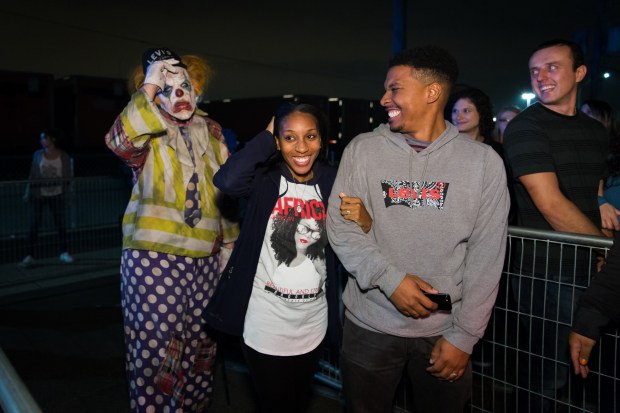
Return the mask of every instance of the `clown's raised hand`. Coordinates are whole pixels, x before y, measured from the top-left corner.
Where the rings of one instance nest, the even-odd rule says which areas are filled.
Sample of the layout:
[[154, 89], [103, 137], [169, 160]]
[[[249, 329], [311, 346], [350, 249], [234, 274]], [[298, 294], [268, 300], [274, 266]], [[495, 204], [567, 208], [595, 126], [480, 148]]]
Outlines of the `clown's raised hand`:
[[159, 90], [163, 90], [166, 84], [166, 75], [169, 73], [177, 73], [177, 69], [174, 65], [179, 63], [179, 61], [175, 59], [167, 59], [165, 60], [155, 61], [148, 66], [145, 75], [144, 84], [149, 84], [157, 86]]

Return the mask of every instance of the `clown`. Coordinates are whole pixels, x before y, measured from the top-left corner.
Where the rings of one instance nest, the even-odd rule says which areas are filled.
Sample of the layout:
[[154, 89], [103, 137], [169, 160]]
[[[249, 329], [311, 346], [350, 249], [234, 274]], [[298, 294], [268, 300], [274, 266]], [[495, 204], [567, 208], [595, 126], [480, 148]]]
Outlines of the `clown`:
[[123, 220], [123, 248], [121, 264], [121, 292], [131, 408], [132, 412], [201, 412], [207, 410], [212, 394], [212, 367], [216, 351], [215, 343], [206, 335], [201, 313], [212, 295], [238, 234], [238, 226], [223, 218], [220, 210], [221, 194], [212, 183], [213, 176], [228, 157], [228, 149], [220, 140], [219, 125], [207, 118], [197, 107], [197, 101], [209, 77], [209, 67], [201, 58], [191, 55], [180, 57], [168, 48], [148, 49], [143, 55], [142, 66], [135, 70], [131, 82], [135, 90], [128, 105], [118, 117], [105, 138], [107, 146], [133, 169], [134, 185]]

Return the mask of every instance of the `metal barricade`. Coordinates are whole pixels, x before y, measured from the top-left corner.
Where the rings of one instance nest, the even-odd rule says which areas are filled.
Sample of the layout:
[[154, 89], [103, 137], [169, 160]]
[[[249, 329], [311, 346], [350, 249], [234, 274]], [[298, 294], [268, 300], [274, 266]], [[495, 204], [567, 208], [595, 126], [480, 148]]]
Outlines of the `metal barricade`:
[[41, 413], [42, 411], [30, 393], [21, 380], [19, 376], [0, 347], [0, 405], [5, 413]]
[[[115, 177], [87, 177], [64, 180], [72, 190], [63, 199], [62, 210], [68, 241], [68, 249], [71, 254], [107, 248], [117, 248], [120, 244], [120, 221], [130, 195], [130, 187], [126, 179]], [[7, 219], [0, 221], [0, 264], [18, 263], [27, 255], [31, 253], [31, 242], [29, 235], [32, 225], [33, 209], [36, 202], [28, 202], [24, 198], [24, 190], [29, 181], [2, 181], [0, 185], [0, 196], [3, 201], [0, 205], [0, 214]], [[43, 204], [40, 208], [40, 222], [37, 231], [36, 254], [37, 258], [57, 258], [60, 252], [58, 243], [59, 239], [55, 221], [48, 204]]]
[[474, 381], [471, 403], [471, 412], [618, 412], [620, 407], [617, 395], [620, 385], [618, 370], [618, 330], [610, 327], [599, 342], [591, 357], [589, 377], [585, 380], [573, 374], [568, 351], [567, 337], [571, 326], [575, 304], [595, 273], [597, 261], [605, 256], [612, 243], [611, 239], [510, 226], [509, 231], [505, 266], [495, 307], [484, 337], [477, 345], [472, 357]]
[[[505, 263], [496, 304], [484, 337], [476, 346], [472, 355], [473, 373], [472, 397], [466, 410], [473, 412], [594, 412], [603, 413], [620, 411], [620, 401], [617, 395], [620, 389], [619, 332], [610, 326], [595, 348], [589, 363], [590, 373], [586, 380], [573, 374], [568, 355], [567, 336], [571, 326], [574, 306], [596, 270], [597, 260], [605, 256], [614, 241], [597, 237], [509, 226]], [[341, 389], [338, 355], [326, 352], [316, 378], [337, 390]], [[405, 379], [395, 398], [394, 411], [412, 411]]]

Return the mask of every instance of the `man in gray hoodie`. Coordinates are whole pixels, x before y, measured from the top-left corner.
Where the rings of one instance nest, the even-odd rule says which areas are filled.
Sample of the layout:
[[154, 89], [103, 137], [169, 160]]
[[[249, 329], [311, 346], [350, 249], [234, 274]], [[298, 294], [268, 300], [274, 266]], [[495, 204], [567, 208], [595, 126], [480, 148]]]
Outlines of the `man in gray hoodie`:
[[[349, 412], [390, 412], [398, 383], [405, 369], [414, 387], [413, 398], [416, 412], [461, 412], [471, 393], [471, 370], [470, 355], [475, 344], [483, 335], [495, 301], [504, 259], [509, 203], [503, 162], [491, 147], [469, 139], [443, 118], [444, 107], [458, 74], [457, 61], [443, 49], [428, 46], [398, 53], [390, 62], [381, 103], [388, 113], [389, 121], [371, 132], [358, 135], [345, 149], [330, 198], [327, 227], [330, 243], [351, 275], [342, 298], [346, 308], [341, 364], [345, 398]], [[357, 224], [345, 218], [348, 212], [345, 204], [339, 211], [338, 198], [345, 195], [360, 198], [373, 220], [372, 230], [366, 235]], [[452, 310], [441, 310], [425, 293], [448, 293], [452, 301]]]

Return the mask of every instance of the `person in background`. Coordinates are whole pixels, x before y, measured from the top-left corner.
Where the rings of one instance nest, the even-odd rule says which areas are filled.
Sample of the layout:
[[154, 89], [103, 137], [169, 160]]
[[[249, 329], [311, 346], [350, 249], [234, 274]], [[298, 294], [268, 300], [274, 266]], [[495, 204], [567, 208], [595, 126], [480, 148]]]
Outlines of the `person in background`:
[[53, 129], [48, 129], [41, 132], [39, 139], [42, 147], [33, 154], [29, 177], [24, 196], [24, 201], [29, 202], [31, 210], [31, 223], [29, 237], [29, 251], [27, 256], [21, 261], [20, 266], [26, 268], [35, 264], [35, 257], [38, 253], [38, 232], [42, 222], [43, 211], [47, 207], [51, 213], [58, 235], [58, 244], [60, 252], [59, 260], [64, 263], [72, 263], [75, 259], [68, 253], [68, 241], [66, 225], [66, 215], [67, 205], [71, 203], [72, 194], [71, 190], [73, 174], [73, 160], [66, 152], [58, 147], [59, 132]]
[[495, 127], [493, 136], [496, 141], [503, 144], [503, 139], [505, 130], [509, 122], [521, 112], [521, 109], [515, 106], [508, 106], [501, 109], [497, 114], [495, 123]]
[[591, 281], [589, 286], [582, 295], [576, 308], [571, 332], [568, 338], [571, 360], [575, 374], [580, 374], [583, 378], [587, 377], [589, 370], [588, 363], [592, 349], [601, 336], [601, 330], [611, 322], [620, 323], [620, 277], [620, 232], [617, 231], [614, 236], [614, 243], [610, 251], [601, 271]]
[[[609, 137], [603, 125], [577, 110], [577, 98], [578, 86], [585, 78], [587, 70], [583, 53], [578, 44], [565, 39], [555, 39], [543, 43], [536, 47], [529, 59], [529, 77], [538, 101], [524, 110], [508, 124], [504, 137], [504, 149], [514, 185], [518, 207], [518, 225], [536, 229], [575, 233], [596, 236], [604, 236], [599, 226], [601, 218], [597, 201], [597, 195], [605, 175]], [[511, 279], [515, 298], [521, 297], [519, 306], [524, 334], [537, 344], [536, 348], [522, 347], [531, 354], [531, 369], [519, 369], [520, 383], [526, 383], [525, 388], [514, 391], [517, 399], [513, 405], [524, 411], [550, 411], [568, 379], [569, 356], [566, 346], [557, 347], [557, 343], [565, 343], [569, 332], [568, 325], [580, 291], [577, 287], [586, 286], [595, 261], [587, 249], [565, 248], [555, 243], [546, 248], [537, 248], [532, 241], [525, 240], [514, 248], [520, 260], [515, 260], [513, 271], [524, 276]], [[558, 361], [548, 358], [550, 353]]]
[[494, 123], [492, 113], [492, 105], [489, 97], [479, 89], [471, 87], [466, 87], [453, 94], [450, 99], [452, 103], [451, 114], [451, 122], [458, 128], [459, 132], [468, 136], [474, 140], [484, 143], [490, 146], [503, 158], [503, 150], [501, 144], [493, 140]]
[[123, 248], [121, 262], [121, 301], [123, 313], [131, 412], [203, 412], [208, 409], [213, 391], [213, 365], [216, 353], [216, 343], [207, 335], [201, 315], [214, 292], [238, 234], [238, 226], [224, 218], [220, 207], [223, 196], [213, 184], [213, 176], [228, 157], [228, 149], [209, 128], [203, 113], [196, 108], [196, 97], [203, 92], [209, 78], [209, 67], [202, 58], [192, 55], [180, 57], [168, 48], [147, 49], [130, 80], [132, 99], [115, 121], [105, 139], [107, 146], [133, 169], [135, 181], [123, 221]]
[[597, 120], [603, 124], [609, 133], [609, 146], [610, 152], [608, 158], [608, 174], [605, 180], [602, 192], [599, 189], [599, 195], [598, 200], [601, 216], [602, 228], [607, 231], [620, 230], [618, 219], [620, 212], [620, 131], [616, 122], [613, 109], [607, 102], [596, 100], [585, 100], [581, 106], [581, 111], [591, 117]]
[[601, 122], [610, 133], [618, 133], [614, 112], [612, 106], [608, 102], [591, 99], [583, 101], [580, 107], [580, 110], [587, 115]]
[[[451, 102], [451, 121], [458, 128], [459, 132], [468, 136], [477, 141], [491, 146], [500, 157], [504, 160], [504, 151], [501, 143], [493, 139], [495, 126], [492, 115], [492, 106], [489, 96], [479, 89], [471, 87], [465, 87], [457, 91], [451, 95], [449, 102]], [[510, 199], [510, 209], [508, 221], [510, 225], [516, 223], [516, 205], [514, 191], [511, 180], [507, 179], [507, 183]]]
[[[503, 161], [491, 147], [475, 141], [444, 119], [444, 109], [458, 74], [457, 62], [446, 50], [433, 46], [401, 51], [390, 60], [384, 86], [385, 92], [380, 101], [388, 116], [388, 123], [354, 138], [345, 148], [329, 200], [327, 228], [330, 243], [350, 275], [343, 297], [346, 309], [340, 362], [347, 412], [391, 412], [398, 383], [405, 371], [411, 381], [413, 409], [420, 412], [462, 412], [471, 394], [472, 375], [470, 357], [473, 347], [483, 335], [495, 302], [504, 259], [509, 201]], [[347, 220], [347, 197], [360, 198], [372, 219], [372, 227], [367, 235], [359, 225]], [[442, 310], [425, 294], [434, 294], [447, 293], [452, 300], [452, 310]]]

